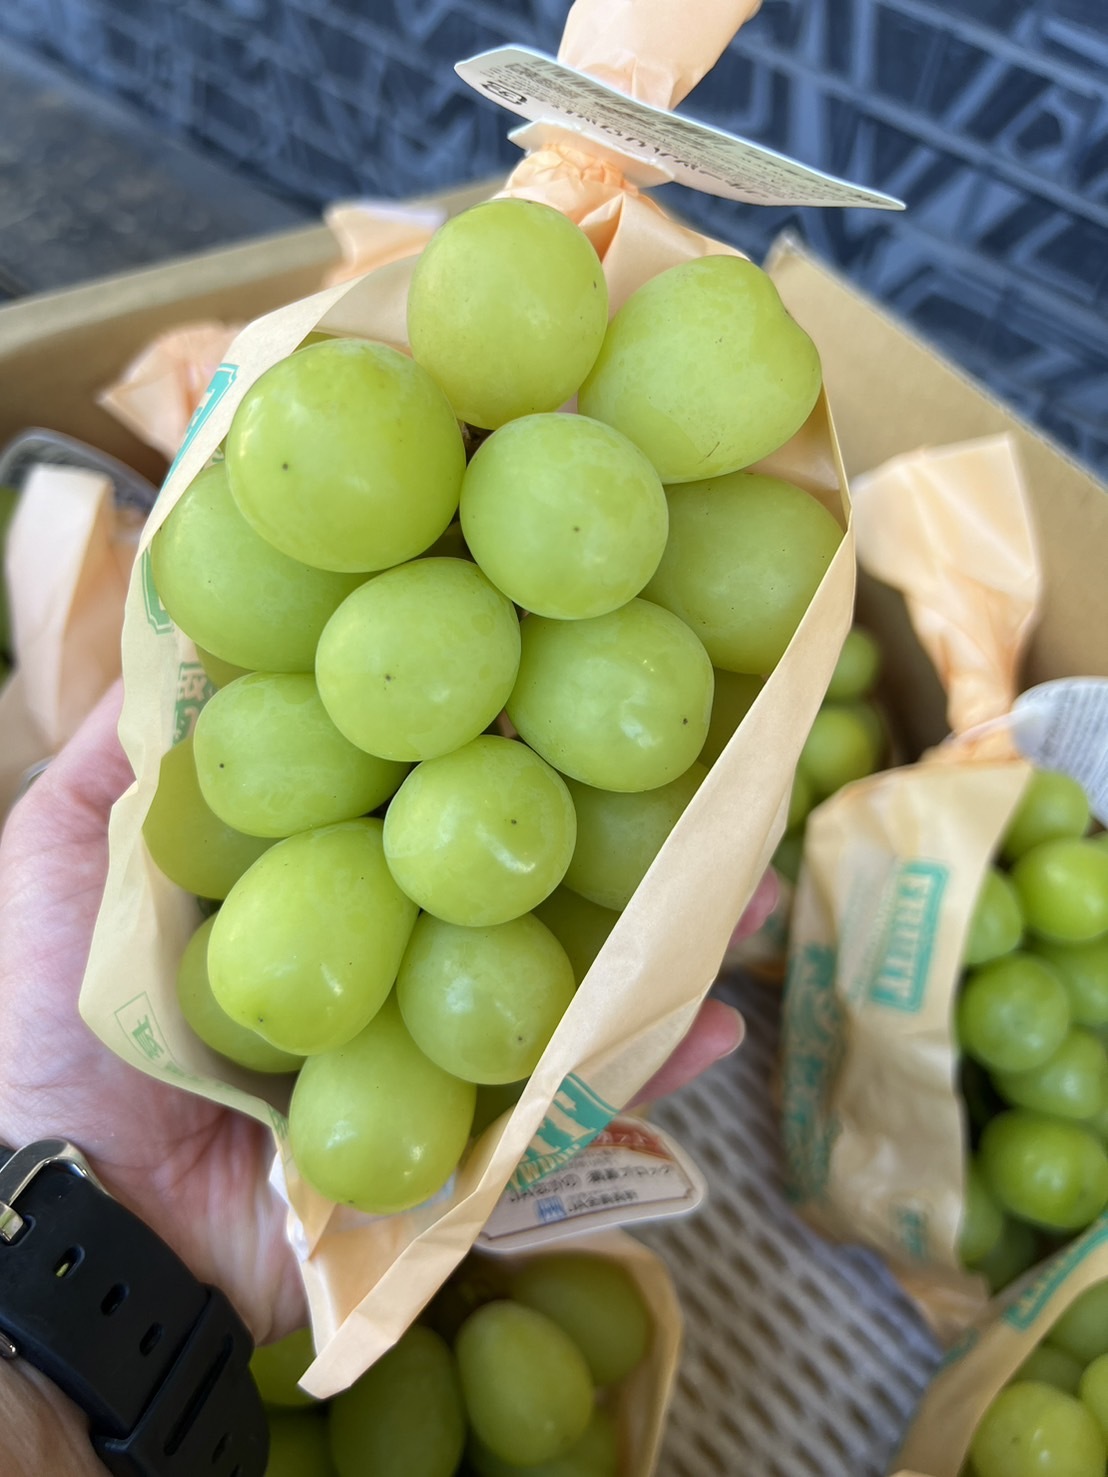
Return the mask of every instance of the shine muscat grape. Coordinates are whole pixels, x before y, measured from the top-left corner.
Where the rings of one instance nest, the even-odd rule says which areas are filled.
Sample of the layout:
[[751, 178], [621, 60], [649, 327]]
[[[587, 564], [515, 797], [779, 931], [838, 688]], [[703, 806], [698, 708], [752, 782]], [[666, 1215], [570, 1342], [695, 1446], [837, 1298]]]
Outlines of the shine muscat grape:
[[1091, 811], [1081, 786], [1066, 774], [1036, 769], [1031, 776], [985, 876], [967, 932], [955, 1021], [970, 1128], [966, 1200], [960, 1247], [963, 1262], [999, 1288], [1100, 1215], [1108, 1202], [1108, 854], [1089, 833]]
[[[415, 266], [407, 307], [411, 356], [370, 341], [319, 336], [264, 372], [245, 392], [219, 459], [198, 475], [152, 540], [156, 588], [217, 687], [194, 736], [168, 752], [144, 831], [152, 859], [176, 883], [223, 906], [191, 943], [180, 985], [182, 1008], [211, 1049], [252, 1070], [296, 1069], [289, 1130], [297, 1167], [325, 1195], [369, 1213], [393, 1213], [424, 1201], [447, 1182], [467, 1145], [480, 1086], [482, 1122], [497, 1117], [535, 1067], [594, 957], [796, 629], [842, 538], [837, 521], [806, 491], [749, 469], [804, 424], [820, 391], [817, 352], [756, 266], [724, 255], [670, 268], [631, 296], [609, 325], [606, 281], [590, 239], [559, 212], [533, 202], [497, 199], [444, 224]], [[606, 1445], [590, 1424], [584, 1381], [559, 1354], [571, 1413], [555, 1421], [561, 1438]], [[500, 1416], [477, 1422], [495, 1461]], [[488, 1340], [474, 1335], [462, 1369], [480, 1366]]]
[[974, 1477], [1031, 1477], [1035, 1474], [1063, 1474], [1067, 1477], [1104, 1477], [1108, 1466], [1108, 1281], [1100, 1281], [1081, 1293], [1046, 1333], [1042, 1341], [983, 1413], [971, 1442], [970, 1455]]
[[537, 1477], [617, 1477], [622, 1470], [614, 1407], [621, 1385], [647, 1358], [653, 1335], [651, 1315], [633, 1278], [621, 1264], [593, 1253], [540, 1254], [510, 1266], [472, 1256], [447, 1283], [418, 1322], [350, 1388], [323, 1405], [314, 1405], [296, 1384], [313, 1357], [307, 1329], [256, 1351], [251, 1365], [271, 1419], [271, 1472], [291, 1471], [294, 1453], [319, 1464], [301, 1470], [331, 1477], [454, 1477], [464, 1463], [479, 1477], [506, 1477], [525, 1472]]

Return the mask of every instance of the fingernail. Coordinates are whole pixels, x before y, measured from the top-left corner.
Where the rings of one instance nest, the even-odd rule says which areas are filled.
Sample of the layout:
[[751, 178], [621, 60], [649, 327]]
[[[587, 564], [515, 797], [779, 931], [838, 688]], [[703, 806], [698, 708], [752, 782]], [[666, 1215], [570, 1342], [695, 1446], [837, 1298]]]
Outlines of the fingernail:
[[721, 1059], [734, 1054], [742, 1044], [745, 1037], [745, 1020], [736, 1007], [724, 1004], [724, 1008], [731, 1020], [734, 1031], [734, 1038], [732, 1044], [721, 1053]]

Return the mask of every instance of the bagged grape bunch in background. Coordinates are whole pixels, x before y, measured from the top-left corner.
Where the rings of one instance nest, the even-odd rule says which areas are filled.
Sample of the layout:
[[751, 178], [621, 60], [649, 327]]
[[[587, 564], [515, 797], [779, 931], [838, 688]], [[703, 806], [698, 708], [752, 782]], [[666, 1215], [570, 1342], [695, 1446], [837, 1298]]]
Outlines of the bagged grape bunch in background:
[[[793, 770], [851, 619], [854, 557], [846, 488], [813, 348], [758, 267], [671, 220], [584, 139], [556, 133], [519, 165], [501, 198], [448, 221], [418, 259], [399, 261], [250, 324], [217, 372], [158, 500], [127, 601], [121, 736], [138, 778], [112, 815], [110, 873], [80, 1006], [91, 1027], [133, 1064], [272, 1124], [319, 1355], [306, 1383], [319, 1395], [341, 1390], [391, 1346], [466, 1253], [513, 1175], [525, 1183], [572, 1157], [643, 1087], [686, 1033], [783, 829]], [[662, 4], [612, 8], [598, 0], [571, 12], [562, 57], [668, 108], [703, 75], [751, 8], [740, 1], [703, 8], [695, 29]], [[760, 691], [714, 765], [697, 767], [712, 715], [715, 666], [757, 678]]]
[[858, 781], [809, 816], [791, 934], [782, 1049], [784, 1139], [794, 1197], [803, 1216], [831, 1235], [879, 1249], [942, 1335], [957, 1333], [995, 1291], [1085, 1229], [1108, 1204], [1108, 1056], [1108, 853], [1094, 816], [1106, 803], [1101, 781], [1108, 683], [1081, 673], [1020, 693], [1022, 670], [1044, 596], [1028, 495], [1009, 437], [908, 454], [858, 480], [855, 498], [859, 562], [870, 577], [903, 594], [912, 625], [945, 690], [951, 736], [916, 763]]
[[1101, 1217], [1082, 1237], [986, 1307], [954, 1345], [921, 1401], [897, 1458], [896, 1477], [959, 1477], [968, 1471], [979, 1477], [1020, 1477], [1034, 1473], [1064, 1473], [1066, 1477], [1103, 1477], [1108, 1468], [1108, 1217]]

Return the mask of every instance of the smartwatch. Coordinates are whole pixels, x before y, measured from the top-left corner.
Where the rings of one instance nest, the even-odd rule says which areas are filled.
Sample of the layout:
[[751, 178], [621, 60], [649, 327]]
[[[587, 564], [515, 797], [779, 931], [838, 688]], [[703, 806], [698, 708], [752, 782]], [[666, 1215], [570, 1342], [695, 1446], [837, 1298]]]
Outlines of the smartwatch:
[[199, 1282], [180, 1259], [148, 1226], [105, 1192], [77, 1147], [63, 1140], [45, 1140], [14, 1151], [0, 1145], [0, 1358], [24, 1359], [45, 1374], [88, 1415], [93, 1448], [108, 1471], [121, 1477], [264, 1477], [268, 1454], [267, 1419], [248, 1366], [254, 1342], [222, 1291]]

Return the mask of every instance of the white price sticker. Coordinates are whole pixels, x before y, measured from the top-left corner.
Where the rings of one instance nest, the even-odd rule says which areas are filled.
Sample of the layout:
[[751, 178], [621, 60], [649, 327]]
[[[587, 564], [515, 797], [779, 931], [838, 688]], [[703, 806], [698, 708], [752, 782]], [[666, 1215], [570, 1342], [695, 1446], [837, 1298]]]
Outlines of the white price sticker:
[[889, 195], [836, 178], [730, 133], [637, 101], [593, 77], [526, 47], [497, 48], [456, 64], [455, 71], [468, 84], [516, 114], [535, 122], [560, 126], [648, 167], [652, 184], [664, 177], [715, 196], [753, 204], [904, 209], [904, 203]]
[[512, 1253], [615, 1225], [687, 1214], [700, 1204], [708, 1191], [703, 1175], [683, 1149], [663, 1131], [633, 1116], [614, 1119], [589, 1145], [564, 1164], [533, 1184], [505, 1190], [476, 1243], [479, 1248], [496, 1253]]
[[1093, 812], [1102, 825], [1108, 826], [1108, 678], [1083, 677], [1056, 679], [1025, 691], [1014, 703], [1009, 719], [1013, 738], [1022, 755], [1038, 767], [1067, 773], [1083, 786]]

